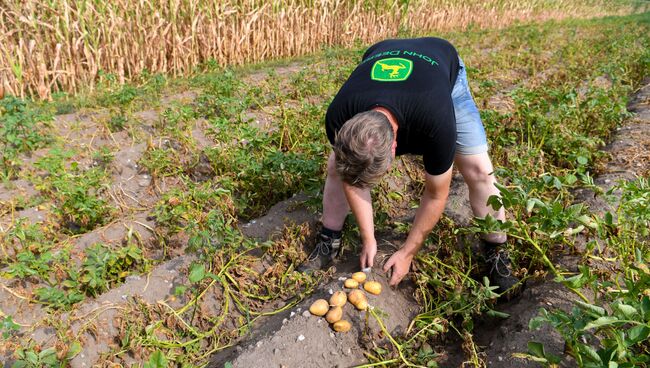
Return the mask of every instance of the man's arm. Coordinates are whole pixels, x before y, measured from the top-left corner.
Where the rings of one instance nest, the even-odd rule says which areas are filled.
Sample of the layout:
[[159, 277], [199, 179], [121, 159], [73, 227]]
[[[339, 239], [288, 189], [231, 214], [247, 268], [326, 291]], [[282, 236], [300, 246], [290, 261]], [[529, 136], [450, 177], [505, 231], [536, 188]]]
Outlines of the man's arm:
[[385, 272], [392, 268], [392, 276], [389, 283], [392, 286], [397, 285], [408, 272], [413, 258], [418, 252], [426, 238], [440, 218], [444, 210], [449, 191], [452, 175], [452, 167], [448, 171], [440, 175], [433, 176], [425, 173], [425, 189], [420, 202], [420, 205], [416, 213], [413, 225], [406, 240], [401, 249], [395, 252], [386, 263], [384, 267]]
[[376, 240], [374, 234], [374, 228], [373, 213], [370, 190], [369, 188], [359, 188], [343, 183], [344, 192], [351, 209], [357, 221], [359, 227], [362, 243], [362, 249], [360, 257], [360, 262], [361, 268], [372, 267], [377, 248]]

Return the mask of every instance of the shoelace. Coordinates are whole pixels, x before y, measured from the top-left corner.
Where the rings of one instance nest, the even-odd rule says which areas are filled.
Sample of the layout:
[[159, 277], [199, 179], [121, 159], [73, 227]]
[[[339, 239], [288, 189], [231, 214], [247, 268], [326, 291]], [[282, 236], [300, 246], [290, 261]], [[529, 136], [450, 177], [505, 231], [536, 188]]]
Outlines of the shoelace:
[[308, 261], [312, 261], [318, 258], [319, 254], [325, 255], [329, 255], [331, 251], [330, 246], [327, 241], [329, 240], [329, 238], [321, 237], [321, 239], [316, 245], [313, 251], [312, 251], [308, 257]]
[[[491, 267], [490, 274], [496, 269], [497, 274], [502, 277], [508, 277], [511, 275], [511, 271], [509, 268], [509, 256], [506, 250], [500, 249], [502, 250], [495, 251], [487, 260], [488, 263], [492, 264], [492, 269]], [[506, 271], [504, 274], [498, 264], [501, 264]]]

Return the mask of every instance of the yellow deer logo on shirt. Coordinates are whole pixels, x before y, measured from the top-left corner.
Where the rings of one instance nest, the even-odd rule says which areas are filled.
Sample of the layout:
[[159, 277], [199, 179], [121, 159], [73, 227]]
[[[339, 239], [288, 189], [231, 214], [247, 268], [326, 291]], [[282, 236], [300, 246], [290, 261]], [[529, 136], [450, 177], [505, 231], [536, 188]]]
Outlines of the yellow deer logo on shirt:
[[380, 82], [398, 82], [407, 80], [413, 70], [413, 61], [405, 58], [386, 58], [378, 60], [373, 64], [370, 75], [371, 79]]
[[378, 61], [377, 63], [381, 66], [381, 70], [384, 72], [386, 71], [390, 71], [389, 77], [392, 78], [396, 78], [399, 76], [399, 72], [401, 69], [405, 69], [406, 67], [407, 66], [402, 63], [398, 63], [397, 65], [389, 65]]

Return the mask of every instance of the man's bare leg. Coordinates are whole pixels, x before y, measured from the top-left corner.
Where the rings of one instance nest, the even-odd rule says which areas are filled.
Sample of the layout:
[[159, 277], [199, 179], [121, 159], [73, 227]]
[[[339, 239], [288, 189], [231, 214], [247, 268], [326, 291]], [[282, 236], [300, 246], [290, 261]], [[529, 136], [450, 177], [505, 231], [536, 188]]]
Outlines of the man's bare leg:
[[322, 223], [325, 228], [337, 231], [341, 231], [346, 217], [350, 210], [343, 188], [343, 183], [335, 169], [335, 154], [331, 153], [328, 160], [327, 174], [323, 196], [323, 208]]
[[[456, 154], [455, 161], [468, 186], [470, 203], [475, 217], [484, 218], [488, 214], [500, 220], [505, 221], [505, 213], [503, 207], [496, 211], [486, 203], [490, 195], [500, 195], [495, 185], [496, 179], [493, 173], [493, 167], [487, 152], [482, 154], [466, 155]], [[509, 298], [517, 295], [521, 288], [516, 286], [520, 284], [520, 280], [512, 272], [511, 261], [507, 251], [503, 245], [507, 239], [505, 233], [482, 234], [485, 247], [486, 263], [490, 269], [488, 274], [491, 284], [499, 287], [495, 291]]]
[[[488, 198], [493, 195], [499, 195], [499, 192], [495, 185], [496, 180], [492, 163], [487, 153], [467, 155], [456, 154], [455, 159], [455, 163], [463, 176], [469, 190], [469, 198], [473, 213], [475, 217], [482, 218], [486, 217], [488, 214], [500, 220], [505, 221], [505, 213], [503, 207], [496, 211], [486, 203]], [[506, 240], [506, 235], [502, 233], [482, 234], [483, 239], [492, 243], [504, 243]]]
[[323, 215], [321, 220], [323, 227], [314, 248], [309, 255], [307, 260], [297, 269], [302, 272], [308, 272], [329, 267], [334, 259], [338, 254], [340, 250], [341, 238], [341, 231], [343, 227], [345, 219], [350, 209], [343, 188], [343, 183], [335, 169], [335, 154], [331, 153], [328, 160], [327, 175], [323, 195]]

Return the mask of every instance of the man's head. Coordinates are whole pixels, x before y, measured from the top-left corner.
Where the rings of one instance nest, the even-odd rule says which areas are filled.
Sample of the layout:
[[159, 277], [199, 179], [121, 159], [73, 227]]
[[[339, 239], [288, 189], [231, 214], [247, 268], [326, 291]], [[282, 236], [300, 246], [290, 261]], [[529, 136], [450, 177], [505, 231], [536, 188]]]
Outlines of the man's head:
[[358, 187], [368, 187], [377, 183], [389, 168], [394, 156], [393, 148], [394, 136], [394, 131], [387, 117], [380, 112], [372, 110], [357, 114], [345, 123], [337, 134], [334, 143], [334, 151], [336, 158], [336, 171], [345, 183]]

